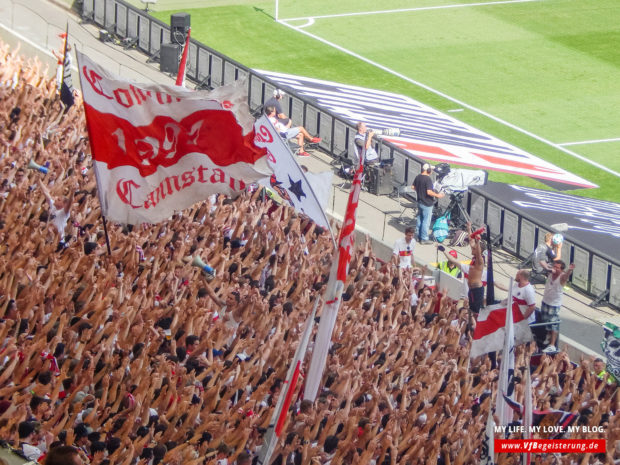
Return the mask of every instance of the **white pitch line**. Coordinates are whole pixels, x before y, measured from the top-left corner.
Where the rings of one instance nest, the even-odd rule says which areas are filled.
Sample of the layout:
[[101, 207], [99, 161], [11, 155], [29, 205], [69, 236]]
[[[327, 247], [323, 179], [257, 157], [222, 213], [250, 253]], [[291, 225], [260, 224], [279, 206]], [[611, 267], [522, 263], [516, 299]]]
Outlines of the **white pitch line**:
[[308, 27], [314, 24], [315, 22], [314, 18], [308, 18], [306, 23], [302, 25], [296, 26], [300, 28]]
[[604, 139], [592, 140], [573, 142], [571, 142], [556, 144], [563, 147], [565, 146], [580, 145], [582, 145], [600, 143], [611, 142], [615, 142], [620, 141], [620, 138], [612, 138], [610, 139]]
[[582, 161], [620, 178], [620, 173], [589, 159], [533, 133], [530, 132], [511, 123], [457, 99], [418, 81], [412, 79], [394, 70], [354, 52], [311, 33], [289, 24], [284, 20], [278, 20], [277, 22], [285, 26], [310, 37], [369, 64], [395, 76], [410, 83], [444, 98], [458, 105], [469, 109], [488, 118], [557, 149]]
[[484, 6], [502, 4], [522, 3], [531, 2], [536, 2], [542, 0], [500, 0], [502, 1], [457, 4], [433, 6], [386, 10], [346, 13], [327, 15], [322, 15], [305, 17], [278, 19], [278, 22], [288, 21], [305, 20], [310, 18], [315, 19], [334, 18], [341, 17], [360, 16], [367, 15], [384, 14], [408, 12], [430, 10], [456, 8], [459, 8], [475, 6]]

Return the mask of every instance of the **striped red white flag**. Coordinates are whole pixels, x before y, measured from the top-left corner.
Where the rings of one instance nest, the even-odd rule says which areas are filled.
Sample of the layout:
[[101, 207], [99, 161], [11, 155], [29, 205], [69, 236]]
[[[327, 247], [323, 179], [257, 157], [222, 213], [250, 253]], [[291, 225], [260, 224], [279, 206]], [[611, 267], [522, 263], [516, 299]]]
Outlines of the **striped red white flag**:
[[186, 68], [189, 50], [190, 38], [191, 28], [189, 28], [187, 33], [186, 40], [182, 54], [179, 66], [176, 82], [177, 86], [185, 87]]
[[325, 293], [326, 303], [323, 308], [316, 337], [304, 392], [304, 399], [315, 401], [326, 363], [329, 348], [338, 313], [351, 259], [354, 251], [356, 215], [358, 205], [364, 166], [360, 164], [355, 173], [349, 195], [345, 216], [338, 240], [337, 258], [333, 261], [327, 286]]
[[111, 74], [79, 52], [80, 77], [92, 154], [103, 215], [114, 221], [130, 224], [155, 223], [169, 218], [174, 212], [188, 207], [214, 193], [233, 195], [243, 191], [245, 187], [270, 173], [266, 160], [266, 150], [254, 144], [253, 119], [249, 112], [245, 87], [240, 85], [223, 86], [211, 92], [196, 92], [173, 86], [134, 83]]
[[302, 366], [314, 325], [314, 321], [320, 299], [316, 298], [313, 308], [306, 321], [305, 328], [285, 379], [283, 388], [280, 393], [277, 403], [272, 415], [258, 459], [257, 463], [261, 465], [270, 463], [270, 458], [281, 435], [299, 378]]
[[[487, 353], [502, 350], [504, 346], [506, 317], [506, 304], [495, 304], [497, 305], [488, 306], [481, 310], [477, 320], [470, 352], [470, 357], [474, 358]], [[513, 300], [512, 310], [515, 339], [515, 345], [523, 344], [533, 340], [532, 334], [526, 317], [524, 318], [517, 302]]]

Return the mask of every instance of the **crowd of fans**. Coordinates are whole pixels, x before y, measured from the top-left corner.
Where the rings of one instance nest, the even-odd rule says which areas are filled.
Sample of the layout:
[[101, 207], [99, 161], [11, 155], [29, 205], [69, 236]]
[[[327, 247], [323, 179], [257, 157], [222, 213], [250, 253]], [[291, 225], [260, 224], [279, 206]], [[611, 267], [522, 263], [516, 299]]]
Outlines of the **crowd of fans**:
[[[3, 45], [0, 49], [0, 344], [0, 439], [29, 459], [57, 463], [124, 464], [248, 464], [254, 462], [313, 301], [323, 294], [333, 255], [332, 238], [304, 218], [261, 197], [260, 192], [247, 193], [234, 200], [217, 195], [157, 225], [108, 225], [111, 255], [107, 254], [81, 105], [65, 110], [56, 95], [56, 86], [37, 61], [25, 60]], [[486, 357], [470, 361], [467, 302], [452, 300], [411, 279], [414, 271], [378, 261], [367, 242], [354, 253], [319, 398], [313, 403], [296, 396], [272, 464], [475, 464], [480, 460], [488, 411], [494, 405], [498, 374]], [[532, 375], [535, 409], [553, 408], [580, 413], [579, 424], [604, 427], [607, 441], [607, 454], [542, 455], [534, 463], [609, 464], [620, 457], [620, 396], [615, 385], [599, 381], [586, 360], [575, 366], [562, 351], [553, 357], [544, 355]], [[525, 365], [534, 347], [526, 345], [517, 347], [516, 399], [523, 403]], [[217, 271], [210, 280], [189, 262], [197, 255]], [[499, 453], [499, 464], [517, 464], [519, 455]], [[48, 174], [28, 169], [29, 160], [48, 167]]]

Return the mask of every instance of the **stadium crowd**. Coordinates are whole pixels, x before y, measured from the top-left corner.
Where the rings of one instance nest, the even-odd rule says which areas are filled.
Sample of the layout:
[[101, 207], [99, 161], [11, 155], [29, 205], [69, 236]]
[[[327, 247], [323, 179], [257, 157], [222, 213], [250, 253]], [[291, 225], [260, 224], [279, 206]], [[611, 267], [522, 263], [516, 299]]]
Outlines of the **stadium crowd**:
[[[121, 464], [248, 464], [255, 460], [308, 314], [325, 287], [334, 251], [330, 236], [290, 209], [262, 199], [259, 191], [232, 200], [216, 195], [159, 225], [108, 225], [112, 256], [107, 254], [81, 104], [65, 110], [56, 95], [56, 86], [37, 61], [25, 60], [3, 44], [0, 50], [0, 318], [0, 439], [29, 459], [48, 463]], [[355, 251], [319, 397], [315, 403], [296, 398], [272, 464], [479, 464], [489, 409], [493, 406], [499, 373], [485, 356], [471, 361], [467, 303], [452, 300], [412, 280], [415, 269], [398, 269], [377, 259], [367, 241]], [[554, 356], [543, 355], [532, 375], [535, 408], [579, 412], [578, 424], [605, 427], [605, 433], [587, 436], [607, 438], [607, 454], [547, 454], [535, 457], [535, 464], [612, 464], [620, 458], [620, 396], [615, 384], [599, 380], [586, 360], [572, 365], [564, 351]], [[516, 400], [524, 401], [524, 368], [534, 347], [517, 347]], [[211, 280], [190, 264], [192, 256], [199, 256], [217, 271]], [[521, 458], [516, 454], [499, 454], [499, 464], [516, 464]], [[27, 168], [30, 160], [49, 166], [47, 174]]]

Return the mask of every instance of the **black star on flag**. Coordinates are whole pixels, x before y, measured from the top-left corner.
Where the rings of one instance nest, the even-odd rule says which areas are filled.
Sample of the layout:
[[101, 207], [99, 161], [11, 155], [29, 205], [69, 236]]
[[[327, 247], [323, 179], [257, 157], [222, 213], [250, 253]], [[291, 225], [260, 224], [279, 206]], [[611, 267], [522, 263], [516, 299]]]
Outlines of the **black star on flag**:
[[307, 197], [305, 193], [302, 188], [301, 181], [301, 179], [297, 181], [293, 181], [289, 175], [289, 177], [290, 187], [287, 189], [297, 197], [298, 201], [301, 201], [301, 197]]

